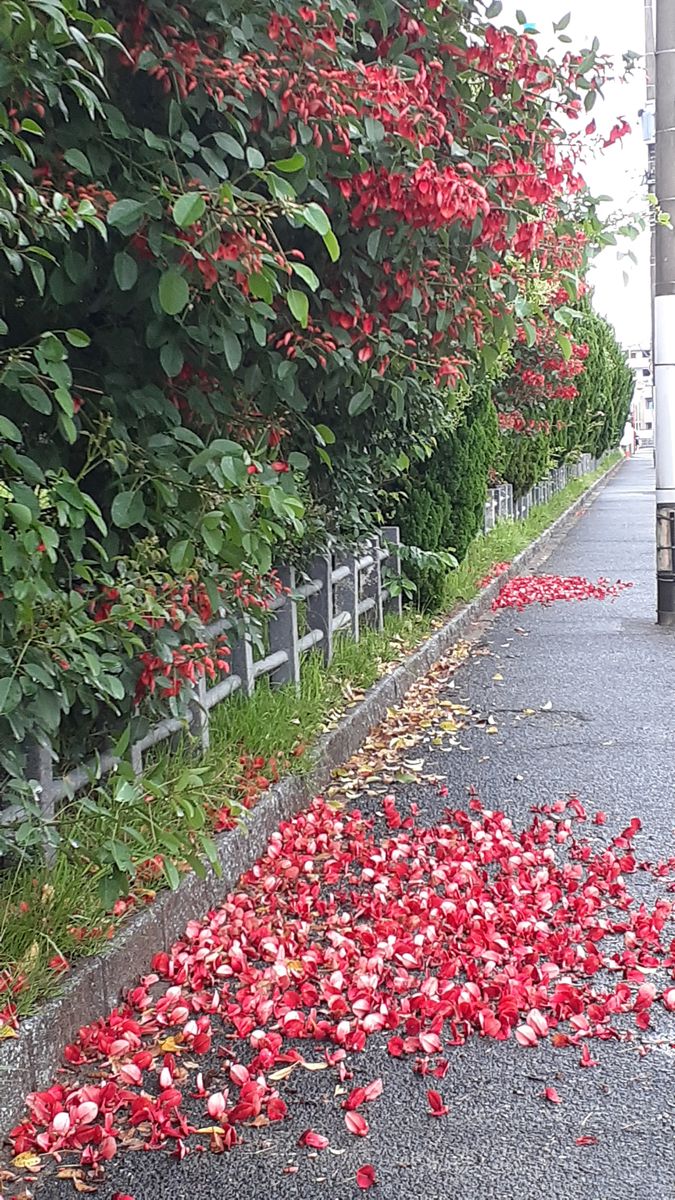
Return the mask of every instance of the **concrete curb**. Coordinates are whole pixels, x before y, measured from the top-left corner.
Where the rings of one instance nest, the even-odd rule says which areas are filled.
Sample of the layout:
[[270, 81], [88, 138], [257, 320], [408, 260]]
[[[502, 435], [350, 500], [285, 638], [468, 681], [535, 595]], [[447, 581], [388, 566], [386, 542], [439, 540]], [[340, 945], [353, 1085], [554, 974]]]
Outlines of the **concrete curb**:
[[489, 612], [493, 600], [503, 583], [536, 563], [553, 539], [565, 532], [621, 463], [614, 464], [547, 529], [513, 560], [509, 568], [456, 613], [403, 662], [371, 688], [360, 704], [352, 709], [316, 744], [315, 765], [308, 777], [286, 777], [265, 794], [242, 826], [217, 838], [222, 877], [211, 872], [202, 880], [190, 873], [175, 892], [162, 892], [151, 906], [138, 912], [123, 926], [106, 953], [78, 964], [58, 997], [46, 1003], [37, 1014], [21, 1023], [20, 1037], [0, 1041], [0, 1137], [4, 1136], [22, 1111], [26, 1094], [49, 1085], [62, 1062], [64, 1048], [75, 1036], [78, 1030], [115, 1006], [124, 990], [134, 984], [142, 968], [160, 948], [167, 948], [182, 933], [188, 920], [216, 905], [263, 852], [276, 827], [306, 805], [329, 782], [333, 770], [348, 760], [359, 748], [366, 736], [386, 716], [387, 710], [453, 646], [476, 620]]

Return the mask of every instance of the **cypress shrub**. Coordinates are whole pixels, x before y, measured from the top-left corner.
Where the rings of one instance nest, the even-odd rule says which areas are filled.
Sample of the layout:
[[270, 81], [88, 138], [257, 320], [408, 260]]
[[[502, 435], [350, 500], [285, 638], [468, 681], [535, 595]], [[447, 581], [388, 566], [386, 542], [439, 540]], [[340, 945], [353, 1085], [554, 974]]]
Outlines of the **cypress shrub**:
[[[482, 527], [489, 474], [496, 462], [499, 451], [499, 436], [496, 412], [488, 385], [483, 383], [458, 427], [440, 439], [431, 457], [412, 468], [408, 479], [406, 496], [400, 501], [395, 520], [400, 525], [402, 540], [406, 546], [428, 552], [451, 551], [460, 562], [470, 543]], [[437, 609], [442, 603], [446, 567], [442, 564], [416, 562], [413, 557], [406, 567], [406, 573], [417, 586], [417, 603], [425, 609]]]

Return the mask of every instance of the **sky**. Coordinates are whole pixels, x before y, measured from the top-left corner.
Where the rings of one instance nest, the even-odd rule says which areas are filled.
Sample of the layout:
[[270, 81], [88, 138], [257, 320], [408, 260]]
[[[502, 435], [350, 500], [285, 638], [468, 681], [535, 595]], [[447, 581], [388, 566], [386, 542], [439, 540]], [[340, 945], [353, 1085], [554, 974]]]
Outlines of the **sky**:
[[[592, 113], [599, 131], [606, 135], [620, 117], [626, 117], [632, 128], [632, 134], [587, 164], [584, 174], [594, 194], [611, 196], [614, 203], [603, 206], [605, 213], [618, 210], [625, 212], [644, 210], [646, 188], [642, 185], [648, 161], [638, 114], [645, 104], [644, 60], [642, 59], [628, 82], [608, 84], [603, 101], [597, 101]], [[601, 52], [621, 60], [621, 54], [629, 49], [644, 55], [644, 0], [520, 0], [506, 0], [503, 16], [512, 23], [516, 7], [520, 8], [540, 32], [539, 39], [542, 50], [554, 45], [552, 23], [570, 11], [571, 21], [565, 32], [573, 39], [572, 48], [589, 46], [594, 36], [599, 38]], [[595, 291], [595, 306], [615, 327], [619, 339], [626, 347], [650, 345], [651, 325], [650, 308], [649, 235], [645, 232], [635, 243], [624, 242], [619, 251], [632, 250], [639, 260], [635, 266], [625, 256], [619, 259], [616, 248], [608, 248], [602, 252], [592, 270], [591, 278]]]

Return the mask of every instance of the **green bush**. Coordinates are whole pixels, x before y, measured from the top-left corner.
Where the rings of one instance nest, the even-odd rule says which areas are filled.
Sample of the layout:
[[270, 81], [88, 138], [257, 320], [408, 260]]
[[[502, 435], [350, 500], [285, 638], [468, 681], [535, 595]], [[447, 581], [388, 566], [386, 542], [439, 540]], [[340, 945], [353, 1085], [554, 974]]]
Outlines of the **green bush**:
[[548, 473], [551, 463], [551, 436], [545, 432], [529, 433], [518, 433], [508, 432], [503, 437], [501, 457], [501, 477], [512, 484], [515, 499], [519, 498], [527, 492]]
[[[451, 551], [461, 561], [474, 537], [481, 528], [490, 470], [495, 464], [499, 446], [497, 417], [489, 388], [485, 385], [472, 398], [471, 406], [456, 429], [440, 440], [430, 460], [412, 469], [405, 497], [400, 504], [396, 517], [404, 544], [428, 552]], [[437, 608], [442, 601], [444, 580], [447, 572], [443, 563], [411, 562], [405, 570], [417, 587], [417, 602], [425, 609]]]

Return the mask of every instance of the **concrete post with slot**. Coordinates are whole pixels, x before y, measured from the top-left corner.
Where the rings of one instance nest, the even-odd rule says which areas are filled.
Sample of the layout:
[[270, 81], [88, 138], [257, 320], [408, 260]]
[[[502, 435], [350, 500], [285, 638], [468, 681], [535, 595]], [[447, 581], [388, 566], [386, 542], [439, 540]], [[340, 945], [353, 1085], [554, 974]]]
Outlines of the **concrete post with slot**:
[[655, 385], [656, 397], [655, 420], [657, 558], [657, 619], [659, 624], [675, 627], [675, 230], [672, 226], [675, 221], [675, 3], [660, 2], [656, 12], [656, 188], [660, 209], [671, 218], [671, 228], [659, 222], [656, 229], [654, 316], [655, 330]]

